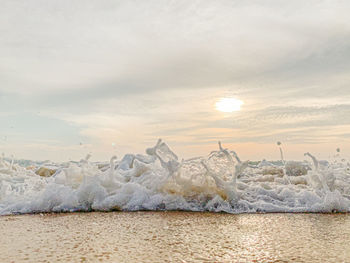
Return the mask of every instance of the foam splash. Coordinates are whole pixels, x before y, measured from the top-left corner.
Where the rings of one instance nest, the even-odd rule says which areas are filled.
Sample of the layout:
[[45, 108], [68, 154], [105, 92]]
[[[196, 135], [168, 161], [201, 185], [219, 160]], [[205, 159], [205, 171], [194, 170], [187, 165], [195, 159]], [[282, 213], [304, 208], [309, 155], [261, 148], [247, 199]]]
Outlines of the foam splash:
[[310, 153], [305, 154], [312, 162], [285, 162], [281, 148], [281, 162], [271, 163], [264, 160], [257, 164], [249, 161], [242, 162], [236, 152], [225, 149], [219, 142], [219, 149], [204, 157], [199, 157], [180, 161], [176, 154], [160, 139], [155, 146], [146, 150], [146, 155], [128, 154], [119, 160], [114, 156], [107, 163], [93, 163], [89, 161], [90, 155], [76, 163], [72, 162], [65, 164], [48, 164], [44, 167], [33, 164], [26, 167], [0, 157], [0, 215], [18, 213], [57, 212], [91, 211], [95, 210], [104, 211], [122, 210], [126, 211], [149, 210], [173, 210], [206, 211], [234, 213], [255, 212], [350, 212], [350, 165], [344, 159], [331, 162], [320, 162]]

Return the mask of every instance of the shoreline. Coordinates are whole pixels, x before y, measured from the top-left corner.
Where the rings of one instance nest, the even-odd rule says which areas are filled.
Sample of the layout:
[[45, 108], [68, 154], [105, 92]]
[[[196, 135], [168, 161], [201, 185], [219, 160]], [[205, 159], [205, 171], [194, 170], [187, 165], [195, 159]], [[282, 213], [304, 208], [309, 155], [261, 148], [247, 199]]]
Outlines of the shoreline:
[[235, 214], [202, 212], [156, 211], [138, 211], [134, 212], [100, 212], [44, 213], [3, 216], [0, 217], [0, 262], [100, 262], [241, 262], [264, 262], [279, 261], [318, 262], [318, 258], [328, 258], [327, 262], [343, 262], [350, 257], [350, 214], [273, 213], [255, 214]]

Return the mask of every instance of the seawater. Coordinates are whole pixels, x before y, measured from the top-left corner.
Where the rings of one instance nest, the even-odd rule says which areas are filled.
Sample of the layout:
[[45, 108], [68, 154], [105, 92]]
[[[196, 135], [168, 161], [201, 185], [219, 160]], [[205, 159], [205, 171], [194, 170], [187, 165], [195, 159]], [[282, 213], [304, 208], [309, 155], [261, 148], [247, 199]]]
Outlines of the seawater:
[[5, 215], [21, 213], [56, 212], [101, 211], [175, 210], [238, 213], [273, 212], [350, 212], [350, 166], [348, 161], [341, 158], [339, 152], [333, 160], [319, 161], [310, 153], [304, 154], [309, 162], [284, 161], [281, 148], [281, 160], [277, 162], [269, 162], [265, 160], [258, 162], [242, 161], [236, 152], [226, 149], [219, 143], [218, 150], [210, 153], [206, 156], [181, 161], [166, 143], [159, 140], [155, 146], [147, 149], [145, 154], [128, 154], [119, 160], [115, 155], [107, 162], [89, 162], [90, 155], [78, 162], [41, 164], [33, 162], [23, 164], [1, 157], [0, 162], [0, 214]]
[[189, 263], [218, 262], [315, 262], [349, 262], [350, 254], [350, 214], [303, 214], [299, 213], [267, 214], [240, 214], [181, 212], [139, 212], [46, 213], [39, 214], [0, 216], [0, 262], [128, 262], [185, 262]]

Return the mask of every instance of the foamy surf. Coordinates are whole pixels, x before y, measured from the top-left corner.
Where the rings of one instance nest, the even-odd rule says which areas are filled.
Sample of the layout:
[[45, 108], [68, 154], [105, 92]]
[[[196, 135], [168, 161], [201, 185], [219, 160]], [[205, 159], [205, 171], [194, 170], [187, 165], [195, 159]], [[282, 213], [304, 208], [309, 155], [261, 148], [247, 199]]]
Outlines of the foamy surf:
[[211, 152], [208, 156], [182, 160], [160, 139], [155, 146], [147, 149], [145, 155], [129, 154], [120, 159], [114, 156], [107, 163], [94, 163], [89, 161], [89, 156], [79, 162], [74, 163], [42, 165], [34, 164], [26, 167], [15, 162], [11, 162], [4, 158], [0, 158], [0, 214], [5, 215], [17, 213], [97, 211], [175, 210], [224, 212], [231, 213], [280, 212], [350, 212], [350, 180], [349, 163], [345, 160], [338, 160], [330, 162], [320, 162], [310, 153], [305, 154], [310, 162], [285, 162], [281, 148], [281, 161], [272, 163], [266, 161], [256, 162], [241, 161], [236, 152], [223, 148], [220, 143], [217, 151]]

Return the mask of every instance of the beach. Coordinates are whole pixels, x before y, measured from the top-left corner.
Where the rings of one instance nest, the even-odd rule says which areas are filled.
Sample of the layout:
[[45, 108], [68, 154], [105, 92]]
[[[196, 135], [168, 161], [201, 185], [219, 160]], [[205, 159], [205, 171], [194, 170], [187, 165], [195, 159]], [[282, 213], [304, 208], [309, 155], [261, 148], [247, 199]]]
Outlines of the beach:
[[0, 216], [0, 262], [325, 262], [346, 262], [350, 256], [350, 214], [294, 214], [290, 213], [260, 214], [240, 214], [185, 212], [124, 212], [58, 213]]
[[0, 0], [0, 262], [78, 262], [155, 263], [160, 262], [191, 263], [214, 262], [350, 262], [350, 1], [273, 1], [269, 0], [253, 1], [173, 1], [77, 0], [27, 1]]

